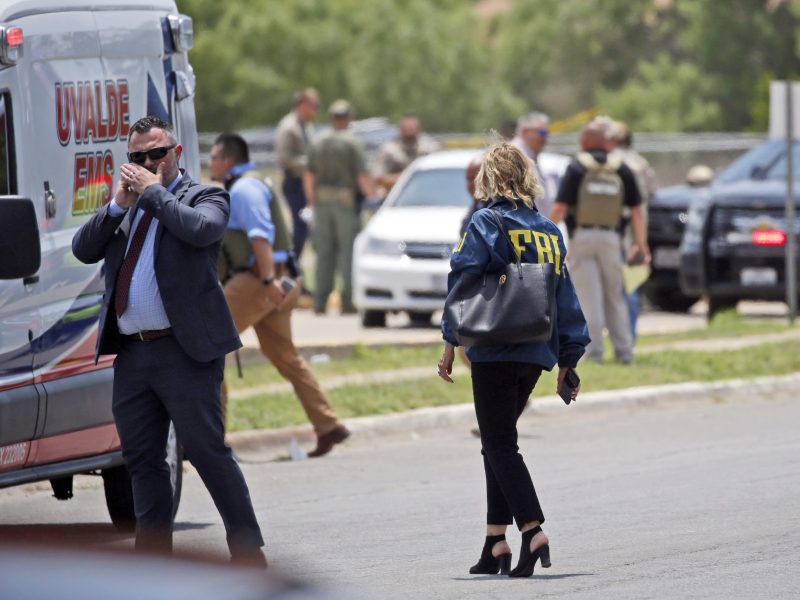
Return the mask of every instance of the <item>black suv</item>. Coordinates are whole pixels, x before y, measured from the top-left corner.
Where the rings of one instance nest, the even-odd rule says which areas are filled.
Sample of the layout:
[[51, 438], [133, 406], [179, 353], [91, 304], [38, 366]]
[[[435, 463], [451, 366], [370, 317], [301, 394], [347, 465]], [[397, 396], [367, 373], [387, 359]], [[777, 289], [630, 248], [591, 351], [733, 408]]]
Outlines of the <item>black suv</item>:
[[[716, 178], [711, 186], [693, 197], [689, 209], [686, 230], [680, 248], [680, 286], [684, 293], [692, 295], [706, 294], [709, 304], [709, 317], [721, 309], [734, 306], [741, 299], [780, 300], [785, 299], [785, 258], [786, 226], [785, 209], [787, 161], [784, 141], [773, 140], [756, 147], [735, 161]], [[794, 143], [793, 164], [795, 178], [800, 177], [800, 143]], [[800, 232], [800, 222], [795, 222], [795, 231]], [[798, 207], [797, 194], [794, 201]]]

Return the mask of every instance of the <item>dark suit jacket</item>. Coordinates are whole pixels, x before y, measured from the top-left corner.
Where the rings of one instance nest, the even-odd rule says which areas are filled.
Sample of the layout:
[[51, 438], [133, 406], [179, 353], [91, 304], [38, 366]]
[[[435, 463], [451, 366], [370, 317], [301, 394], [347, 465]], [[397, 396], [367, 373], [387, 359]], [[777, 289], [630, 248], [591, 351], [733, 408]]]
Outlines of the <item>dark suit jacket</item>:
[[[160, 185], [150, 186], [140, 197], [136, 206], [150, 211], [159, 222], [154, 244], [155, 275], [166, 313], [178, 343], [191, 358], [205, 363], [242, 346], [217, 277], [216, 264], [222, 238], [226, 229], [229, 215], [229, 197], [227, 192], [219, 188], [198, 184], [184, 173], [173, 195]], [[73, 254], [83, 263], [95, 263], [105, 258], [105, 291], [100, 316], [96, 355], [117, 353], [120, 348], [120, 335], [114, 310], [114, 294], [116, 278], [124, 258], [135, 212], [132, 208], [119, 218], [110, 216], [107, 204], [80, 228], [73, 239]]]

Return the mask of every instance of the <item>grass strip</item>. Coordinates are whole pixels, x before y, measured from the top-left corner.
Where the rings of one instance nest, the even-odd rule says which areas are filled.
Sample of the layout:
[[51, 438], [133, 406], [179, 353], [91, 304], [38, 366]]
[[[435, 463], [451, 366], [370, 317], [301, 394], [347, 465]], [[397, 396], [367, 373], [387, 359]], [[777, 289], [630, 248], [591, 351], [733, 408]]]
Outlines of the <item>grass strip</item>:
[[[320, 381], [332, 376], [340, 376], [409, 367], [435, 365], [441, 353], [441, 345], [428, 346], [376, 346], [354, 345], [352, 357], [312, 365], [312, 370]], [[717, 315], [706, 328], [678, 333], [640, 336], [636, 346], [643, 347], [655, 344], [695, 340], [734, 338], [751, 335], [786, 332], [791, 326], [775, 319], [766, 320], [740, 317], [735, 311], [727, 311]], [[230, 391], [286, 382], [273, 366], [266, 362], [247, 365], [243, 370], [243, 378], [239, 377], [233, 362], [229, 359], [226, 371], [226, 380]], [[607, 340], [606, 356], [614, 356]]]
[[[589, 363], [581, 364], [579, 368], [585, 392], [691, 381], [708, 381], [769, 375], [780, 375], [797, 372], [800, 365], [800, 341], [790, 341], [777, 344], [766, 344], [733, 351], [705, 352], [666, 351], [640, 356], [634, 365], [627, 366], [610, 363], [601, 365]], [[472, 398], [469, 374], [463, 367], [456, 371], [452, 385], [442, 382], [434, 373], [440, 349], [420, 349], [425, 351], [434, 350], [430, 377], [407, 381], [382, 384], [348, 385], [330, 390], [329, 395], [338, 415], [343, 418], [399, 412], [416, 408], [470, 402]], [[228, 427], [232, 431], [280, 427], [305, 423], [307, 420], [296, 397], [291, 393], [257, 395], [243, 399], [232, 400], [229, 409]], [[554, 394], [555, 372], [543, 374], [533, 396]], [[395, 367], [410, 365], [396, 362]]]

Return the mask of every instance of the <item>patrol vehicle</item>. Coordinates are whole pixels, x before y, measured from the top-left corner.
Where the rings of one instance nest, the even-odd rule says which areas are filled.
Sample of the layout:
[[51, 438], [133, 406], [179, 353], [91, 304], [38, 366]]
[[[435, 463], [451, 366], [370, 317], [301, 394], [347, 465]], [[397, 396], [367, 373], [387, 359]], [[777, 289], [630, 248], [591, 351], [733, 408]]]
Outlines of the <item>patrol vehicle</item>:
[[[84, 265], [72, 256], [71, 241], [78, 228], [101, 206], [111, 200], [120, 165], [126, 161], [127, 137], [132, 122], [151, 113], [172, 123], [184, 148], [181, 166], [198, 175], [200, 166], [193, 102], [194, 78], [187, 56], [193, 37], [191, 18], [179, 14], [173, 0], [149, 0], [146, 4], [120, 0], [73, 2], [50, 0], [6, 0], [0, 4], [0, 488], [50, 479], [57, 499], [71, 498], [73, 474], [102, 473], [111, 520], [122, 529], [134, 525], [131, 489], [111, 411], [113, 356], [94, 357], [99, 312], [103, 300], [102, 265]], [[181, 481], [180, 448], [172, 435], [167, 451], [177, 506]]]
[[[685, 294], [708, 296], [709, 316], [723, 309], [735, 306], [739, 300], [782, 300], [786, 298], [785, 249], [787, 230], [785, 213], [787, 164], [785, 141], [772, 139], [758, 146], [739, 158], [718, 176], [711, 187], [694, 198], [690, 205], [686, 228], [680, 248], [680, 285]], [[795, 181], [795, 203], [799, 213], [800, 143], [794, 142], [793, 165]], [[800, 218], [794, 225], [796, 234], [800, 234]]]

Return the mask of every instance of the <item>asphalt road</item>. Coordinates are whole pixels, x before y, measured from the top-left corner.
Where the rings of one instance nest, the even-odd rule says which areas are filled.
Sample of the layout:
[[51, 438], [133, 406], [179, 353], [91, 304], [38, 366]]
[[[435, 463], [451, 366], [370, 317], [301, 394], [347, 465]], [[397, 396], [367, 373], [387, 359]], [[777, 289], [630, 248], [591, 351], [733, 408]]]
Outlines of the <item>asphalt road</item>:
[[[464, 429], [393, 439], [353, 441], [324, 459], [243, 465], [267, 540], [267, 552], [274, 569], [349, 597], [376, 598], [796, 598], [800, 577], [796, 563], [800, 524], [800, 439], [797, 434], [800, 406], [794, 397], [777, 397], [737, 402], [687, 401], [653, 406], [524, 416], [521, 442], [547, 517], [546, 530], [551, 539], [552, 569], [538, 570], [530, 581], [467, 574], [468, 567], [477, 559], [483, 538], [483, 483], [478, 441]], [[78, 546], [129, 546], [131, 539], [114, 534], [107, 522], [102, 492], [97, 479], [83, 478], [72, 502], [55, 502], [44, 487], [11, 489], [0, 492], [0, 539], [53, 537]], [[177, 518], [176, 548], [225, 554], [224, 533], [220, 519], [195, 473], [185, 476], [183, 501]], [[509, 536], [516, 555], [520, 536], [513, 530]]]

